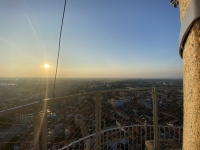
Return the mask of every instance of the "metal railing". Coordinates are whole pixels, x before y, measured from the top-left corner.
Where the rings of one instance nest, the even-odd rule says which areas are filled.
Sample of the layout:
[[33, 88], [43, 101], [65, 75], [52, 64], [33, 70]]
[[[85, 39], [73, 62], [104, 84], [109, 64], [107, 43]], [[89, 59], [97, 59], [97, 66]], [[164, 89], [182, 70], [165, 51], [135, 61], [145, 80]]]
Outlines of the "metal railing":
[[39, 106], [39, 102], [34, 102], [36, 103], [33, 103], [14, 108], [5, 110], [4, 111], [0, 111], [0, 149], [5, 150], [7, 150], [16, 148], [25, 149], [31, 149], [29, 148], [39, 149], [39, 141], [38, 137], [39, 133]]
[[[181, 127], [177, 127], [171, 126], [176, 118], [162, 110], [162, 98], [158, 95], [165, 95], [167, 91], [175, 91], [181, 88], [163, 87], [157, 88], [147, 88], [125, 89], [106, 90], [72, 95], [61, 97], [45, 99], [41, 102], [38, 102], [3, 111], [0, 112], [0, 117], [6, 117], [9, 119], [0, 123], [0, 134], [10, 137], [14, 137], [19, 133], [23, 133], [29, 134], [27, 139], [18, 138], [13, 142], [3, 136], [0, 140], [1, 148], [10, 145], [9, 149], [13, 149], [16, 145], [20, 149], [31, 149], [31, 148], [44, 150], [49, 149], [84, 149], [86, 148], [98, 150], [103, 149], [131, 148], [140, 149], [145, 149], [144, 140], [154, 140], [154, 149], [158, 148], [158, 140], [165, 139], [174, 139], [177, 143], [181, 144], [182, 140], [182, 131]], [[27, 116], [21, 119], [22, 121], [29, 119], [29, 123], [25, 122], [21, 122], [20, 126], [22, 130], [19, 132], [15, 132], [12, 128], [20, 123], [11, 119], [11, 115], [19, 115], [21, 114]], [[5, 126], [5, 124], [10, 124], [9, 127], [1, 129], [1, 126]], [[29, 126], [24, 133], [23, 125]], [[163, 118], [159, 118], [161, 114], [165, 114]], [[32, 114], [32, 119], [30, 119], [30, 114]], [[169, 121], [170, 117], [174, 119]], [[180, 123], [179, 126], [183, 124]]]
[[[131, 126], [126, 126], [122, 127], [128, 132], [123, 132], [122, 128], [121, 127], [113, 128], [101, 131], [102, 142], [101, 146], [103, 150], [108, 150], [120, 148], [120, 150], [123, 149], [129, 150], [136, 149], [141, 150], [145, 149], [144, 141], [148, 140], [152, 140], [154, 139], [154, 135], [152, 133], [154, 129], [154, 125], [133, 125]], [[173, 139], [174, 140], [179, 144], [181, 144], [182, 136], [181, 138], [182, 128], [180, 127], [162, 126], [158, 126], [159, 130], [158, 131], [159, 135], [158, 139], [163, 140]], [[84, 148], [81, 147], [84, 147], [90, 149], [95, 149], [94, 147], [95, 133], [90, 135], [82, 138], [69, 144], [69, 145], [60, 148], [60, 150], [65, 150], [70, 149], [75, 150], [79, 149], [79, 150]], [[120, 142], [116, 143], [117, 142], [113, 142], [111, 138], [108, 136], [113, 134], [114, 134], [118, 135], [114, 138], [118, 138]], [[140, 131], [134, 135], [133, 131]], [[150, 130], [149, 131], [149, 132], [146, 131]], [[132, 141], [136, 140], [135, 141], [135, 142]]]

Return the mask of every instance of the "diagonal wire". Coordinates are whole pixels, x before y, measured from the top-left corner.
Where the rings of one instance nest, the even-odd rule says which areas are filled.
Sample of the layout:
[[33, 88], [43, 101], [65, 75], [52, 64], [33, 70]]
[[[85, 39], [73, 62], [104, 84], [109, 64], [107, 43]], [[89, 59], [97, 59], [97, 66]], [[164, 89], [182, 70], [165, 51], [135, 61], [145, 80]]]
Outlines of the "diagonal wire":
[[60, 46], [61, 40], [62, 30], [64, 18], [66, 5], [66, 0], [65, 0], [63, 13], [61, 26], [60, 30], [59, 43], [58, 51], [57, 60], [56, 69], [54, 83], [53, 95], [53, 99], [55, 95], [56, 81], [57, 74], [58, 64], [60, 52]]

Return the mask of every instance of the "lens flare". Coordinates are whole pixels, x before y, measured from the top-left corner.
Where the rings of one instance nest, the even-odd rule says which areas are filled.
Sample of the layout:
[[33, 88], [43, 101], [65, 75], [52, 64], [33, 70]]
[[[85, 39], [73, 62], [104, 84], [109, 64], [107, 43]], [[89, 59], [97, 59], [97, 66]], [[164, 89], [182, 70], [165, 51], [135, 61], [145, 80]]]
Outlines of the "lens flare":
[[47, 63], [46, 65], [45, 63], [44, 68], [48, 69], [50, 67]]

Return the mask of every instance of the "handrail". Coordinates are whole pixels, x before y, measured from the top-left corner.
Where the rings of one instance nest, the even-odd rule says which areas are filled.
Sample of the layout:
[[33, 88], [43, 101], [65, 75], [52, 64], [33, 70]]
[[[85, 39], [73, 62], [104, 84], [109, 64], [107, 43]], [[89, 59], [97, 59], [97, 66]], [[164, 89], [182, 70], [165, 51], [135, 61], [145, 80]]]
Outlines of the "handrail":
[[[118, 129], [125, 128], [141, 127], [153, 127], [153, 125], [132, 125], [128, 126], [116, 127], [113, 128], [107, 129], [101, 131], [101, 134], [106, 132]], [[92, 134], [91, 134], [80, 139], [72, 142], [73, 143], [70, 143], [67, 145], [59, 149], [59, 150], [63, 150], [70, 147], [71, 146], [72, 146], [77, 143], [79, 143], [79, 142], [94, 136], [97, 134], [94, 133]], [[166, 126], [159, 125], [158, 128], [162, 127], [163, 128], [171, 128], [178, 129], [182, 129], [182, 127], [178, 127]]]
[[152, 88], [153, 87], [149, 87], [145, 88], [140, 88], [126, 89], [118, 89], [104, 90], [97, 91], [100, 93], [104, 93], [115, 92], [119, 92], [123, 91], [124, 92], [134, 91], [147, 90], [151, 90]]
[[149, 87], [147, 88], [143, 88], [127, 89], [118, 89], [104, 90], [100, 90], [92, 92], [84, 93], [80, 94], [76, 94], [67, 96], [54, 98], [48, 98], [43, 100], [49, 102], [55, 101], [59, 101], [68, 99], [82, 97], [82, 96], [95, 95], [97, 93], [102, 93], [117, 92], [122, 92], [123, 90], [123, 92], [127, 91], [125, 92], [132, 91], [145, 90], [149, 90], [153, 89]]
[[[79, 94], [70, 95], [62, 97], [50, 98], [45, 99], [43, 100], [49, 102], [56, 101], [60, 101], [68, 99], [76, 98], [84, 96], [95, 95], [97, 93], [101, 93], [99, 94], [103, 93], [118, 92], [124, 92], [139, 91], [151, 90], [154, 88], [152, 87], [147, 87], [145, 88], [141, 88], [125, 89], [114, 89], [104, 90], [100, 90], [92, 92], [85, 93]], [[183, 89], [180, 87], [154, 87], [157, 89]]]

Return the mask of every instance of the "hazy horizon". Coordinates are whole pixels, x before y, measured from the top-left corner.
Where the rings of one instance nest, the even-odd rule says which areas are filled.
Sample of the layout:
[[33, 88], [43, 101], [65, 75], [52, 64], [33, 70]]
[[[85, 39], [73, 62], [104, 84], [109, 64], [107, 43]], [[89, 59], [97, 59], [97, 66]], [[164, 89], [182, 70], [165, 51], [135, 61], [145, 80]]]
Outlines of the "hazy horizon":
[[[115, 79], [113, 80], [120, 79], [118, 80], [123, 79], [123, 80], [128, 79], [159, 79], [157, 80], [162, 79], [177, 80], [181, 80], [184, 78], [123, 78], [125, 77], [118, 78], [114, 78], [110, 77], [112, 78], [104, 77], [95, 77], [97, 78], [91, 77], [57, 77], [57, 79]], [[15, 79], [26, 78], [31, 79], [44, 78], [42, 77], [33, 77], [35, 78], [31, 77], [0, 77], [0, 79]], [[49, 77], [47, 78], [52, 79], [53, 79], [54, 81], [55, 77]]]

